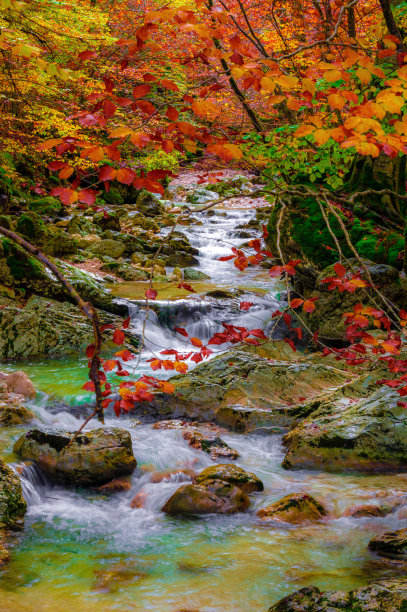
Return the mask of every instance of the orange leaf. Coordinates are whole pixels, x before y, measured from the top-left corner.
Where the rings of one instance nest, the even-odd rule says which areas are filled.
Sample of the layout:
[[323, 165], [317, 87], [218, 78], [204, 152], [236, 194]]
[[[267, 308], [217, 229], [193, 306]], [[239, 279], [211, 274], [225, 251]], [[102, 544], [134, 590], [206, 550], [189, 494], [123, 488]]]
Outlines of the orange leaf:
[[192, 344], [197, 347], [202, 347], [202, 343], [201, 340], [195, 337], [193, 337], [190, 339]]

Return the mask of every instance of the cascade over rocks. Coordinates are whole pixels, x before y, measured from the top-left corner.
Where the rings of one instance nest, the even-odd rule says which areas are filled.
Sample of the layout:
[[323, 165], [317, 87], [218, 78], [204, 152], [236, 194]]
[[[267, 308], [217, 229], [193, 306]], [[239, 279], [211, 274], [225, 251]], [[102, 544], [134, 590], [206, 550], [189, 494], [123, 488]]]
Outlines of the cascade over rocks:
[[125, 475], [131, 474], [136, 467], [137, 463], [133, 453], [130, 435], [126, 430], [115, 428], [101, 428], [79, 434], [71, 445], [69, 444], [73, 434], [59, 432], [51, 430], [30, 430], [21, 436], [14, 445], [14, 452], [24, 459], [33, 460], [42, 470], [49, 479], [59, 484], [85, 486], [103, 484]]

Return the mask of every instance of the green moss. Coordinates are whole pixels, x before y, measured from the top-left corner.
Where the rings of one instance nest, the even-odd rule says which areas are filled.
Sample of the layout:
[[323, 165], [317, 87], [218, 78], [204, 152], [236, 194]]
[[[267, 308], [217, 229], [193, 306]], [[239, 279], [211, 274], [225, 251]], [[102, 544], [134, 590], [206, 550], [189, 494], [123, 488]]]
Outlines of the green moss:
[[125, 200], [125, 199], [118, 189], [114, 187], [110, 188], [109, 192], [103, 192], [102, 197], [104, 201], [110, 204], [115, 205], [119, 205], [124, 204]]
[[7, 239], [2, 239], [2, 245], [6, 259], [6, 262], [14, 279], [20, 281], [26, 278], [40, 278], [44, 276], [43, 267], [35, 258], [31, 257], [18, 247], [14, 243]]
[[[322, 268], [338, 261], [338, 253], [336, 244], [323, 218], [318, 202], [309, 197], [304, 200], [295, 202], [296, 206], [290, 210], [290, 227], [282, 228], [282, 241], [290, 239], [300, 246], [305, 257], [317, 267]], [[339, 213], [352, 241], [360, 256], [378, 263], [385, 263], [401, 269], [403, 259], [404, 241], [402, 235], [391, 231], [377, 230], [374, 223], [371, 219], [363, 220], [357, 217], [347, 218], [344, 214]], [[338, 240], [344, 255], [349, 258], [354, 256], [346, 241], [338, 220], [332, 214], [328, 214], [330, 228]], [[270, 236], [275, 239], [277, 221], [281, 208], [277, 205], [271, 214], [268, 226]]]
[[40, 216], [35, 212], [27, 212], [20, 216], [16, 224], [16, 231], [20, 234], [32, 241], [37, 245], [42, 243], [46, 234], [45, 226]]
[[47, 196], [42, 198], [38, 198], [31, 201], [28, 207], [30, 210], [36, 212], [41, 215], [56, 216], [60, 214], [63, 210], [63, 206], [60, 200], [51, 196]]

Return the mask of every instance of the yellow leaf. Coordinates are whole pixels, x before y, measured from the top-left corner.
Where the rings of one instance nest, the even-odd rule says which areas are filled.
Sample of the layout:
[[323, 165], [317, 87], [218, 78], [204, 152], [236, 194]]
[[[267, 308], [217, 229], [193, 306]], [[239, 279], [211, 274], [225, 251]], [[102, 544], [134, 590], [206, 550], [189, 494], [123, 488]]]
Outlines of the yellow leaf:
[[315, 92], [315, 84], [312, 80], [308, 78], [304, 78], [302, 81], [302, 89], [303, 91], [307, 91], [313, 95]]
[[287, 102], [287, 106], [290, 110], [297, 111], [301, 108], [301, 104], [297, 99], [293, 98], [288, 98]]
[[215, 117], [219, 115], [220, 109], [210, 102], [206, 100], [194, 100], [191, 106], [192, 110], [197, 116], [204, 117]]
[[377, 95], [376, 100], [384, 109], [386, 111], [390, 113], [395, 113], [399, 114], [404, 104], [404, 99], [400, 96], [398, 96], [392, 92], [388, 90], [383, 90]]
[[335, 109], [342, 110], [346, 103], [346, 100], [342, 95], [338, 94], [332, 94], [328, 96], [328, 101], [329, 105]]
[[197, 143], [189, 139], [185, 139], [183, 145], [186, 151], [190, 152], [191, 153], [196, 153], [197, 147]]
[[267, 99], [268, 102], [273, 105], [276, 104], [280, 103], [285, 100], [285, 96], [281, 95], [269, 95]]
[[272, 92], [274, 91], [276, 86], [275, 82], [271, 79], [267, 77], [263, 77], [260, 82], [262, 89], [266, 91], [270, 91]]
[[324, 78], [329, 82], [335, 82], [342, 78], [342, 74], [340, 70], [336, 69], [331, 69], [333, 70], [327, 70], [324, 74]]
[[129, 128], [125, 127], [120, 127], [113, 130], [109, 133], [109, 137], [112, 138], [121, 138], [133, 134], [133, 130]]
[[313, 133], [316, 143], [320, 146], [324, 144], [328, 141], [330, 137], [330, 133], [329, 130], [319, 129], [318, 129]]
[[370, 81], [372, 76], [370, 71], [364, 68], [358, 68], [355, 73], [356, 75], [363, 84], [368, 84]]
[[295, 135], [297, 138], [306, 136], [312, 134], [315, 130], [315, 126], [306, 124], [306, 125], [301, 126], [296, 130]]

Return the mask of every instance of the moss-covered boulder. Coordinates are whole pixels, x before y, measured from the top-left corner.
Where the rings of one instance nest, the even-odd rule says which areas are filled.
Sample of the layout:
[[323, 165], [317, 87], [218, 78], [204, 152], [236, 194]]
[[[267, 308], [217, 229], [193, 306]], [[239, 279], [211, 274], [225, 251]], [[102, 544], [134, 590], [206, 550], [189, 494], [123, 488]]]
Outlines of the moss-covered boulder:
[[99, 257], [103, 257], [107, 256], [113, 259], [117, 259], [123, 255], [125, 251], [125, 246], [123, 243], [116, 240], [107, 239], [103, 239], [94, 243], [86, 249], [89, 254], [95, 255]]
[[321, 592], [316, 586], [306, 587], [282, 599], [277, 603], [269, 608], [269, 612], [333, 612], [337, 611], [354, 612], [407, 612], [407, 578], [399, 578], [392, 580], [385, 580], [371, 584], [349, 592], [339, 591], [327, 591]]
[[0, 459], [0, 531], [6, 529], [18, 530], [22, 528], [24, 524], [24, 517], [26, 512], [27, 506], [22, 494], [22, 487], [19, 479], [10, 467]]
[[382, 387], [367, 397], [357, 400], [326, 402], [283, 437], [283, 442], [287, 450], [283, 465], [286, 469], [300, 468], [313, 468], [331, 471], [350, 469], [377, 472], [407, 471], [407, 415], [405, 410], [398, 405], [400, 397], [395, 390]]
[[132, 474], [137, 464], [133, 452], [130, 434], [126, 431], [118, 428], [101, 428], [84, 433], [80, 433], [71, 445], [70, 443], [73, 433], [65, 433], [48, 430], [31, 430], [22, 435], [16, 442], [14, 446], [14, 452], [24, 459], [33, 460], [51, 480], [59, 484], [85, 486], [103, 484], [121, 476]]
[[[267, 419], [267, 426], [289, 426], [311, 413], [323, 399], [332, 394], [333, 390], [345, 387], [355, 376], [331, 366], [318, 363], [301, 361], [297, 363], [270, 360], [242, 350], [226, 352], [208, 362], [200, 364], [186, 375], [173, 377], [171, 381], [175, 387], [175, 394], [158, 393], [152, 402], [148, 403], [148, 412], [154, 411], [161, 415], [168, 415], [176, 418], [185, 416], [205, 421], [217, 420], [218, 411], [221, 417], [225, 419], [224, 411], [227, 406], [246, 412], [253, 410], [262, 411]], [[252, 422], [253, 427], [259, 426]]]
[[99, 227], [103, 231], [109, 230], [121, 232], [120, 219], [119, 215], [115, 212], [109, 211], [109, 213], [105, 212], [97, 212], [93, 217], [93, 224]]
[[[50, 355], [55, 356], [67, 354], [73, 351], [82, 351], [93, 338], [93, 331], [90, 321], [81, 313], [77, 307], [67, 302], [58, 302], [36, 296], [31, 296], [22, 309], [15, 301], [0, 297], [0, 359], [25, 359], [30, 357]], [[119, 327], [121, 319], [113, 315], [99, 312], [102, 323], [109, 323]], [[138, 342], [136, 337], [129, 336], [128, 340], [134, 347]], [[109, 334], [108, 330], [104, 334]]]
[[384, 556], [407, 558], [407, 528], [403, 528], [392, 532], [386, 532], [381, 534], [370, 540], [369, 545], [370, 550]]
[[188, 194], [186, 200], [188, 203], [195, 204], [205, 204], [211, 201], [215, 200], [219, 198], [219, 194], [215, 191], [210, 189], [204, 188], [196, 188], [193, 192]]
[[137, 210], [147, 217], [153, 217], [165, 214], [165, 206], [158, 197], [151, 193], [143, 189], [137, 196], [136, 204]]
[[290, 494], [268, 506], [258, 510], [256, 515], [263, 519], [269, 519], [297, 524], [312, 522], [322, 519], [327, 513], [326, 509], [316, 500], [311, 496], [307, 494]]
[[42, 245], [47, 234], [46, 227], [39, 214], [35, 212], [25, 212], [18, 219], [15, 226], [16, 232], [20, 234], [30, 242], [34, 242], [35, 246]]
[[217, 480], [207, 481], [204, 485], [192, 484], [187, 484], [180, 487], [163, 506], [162, 511], [168, 514], [179, 515], [212, 514], [210, 513], [223, 514], [229, 514], [247, 511], [250, 505], [249, 499], [245, 493], [232, 484]]
[[246, 493], [250, 493], [256, 491], [261, 491], [265, 488], [262, 482], [255, 474], [248, 472], [241, 468], [232, 464], [219, 464], [221, 465], [212, 466], [205, 469], [195, 478], [195, 484], [204, 484], [209, 481], [214, 480], [220, 480], [236, 486]]
[[79, 248], [78, 240], [68, 233], [53, 227], [52, 228], [48, 227], [47, 235], [44, 241], [43, 251], [48, 255], [58, 257], [76, 254]]
[[63, 205], [61, 201], [57, 198], [50, 196], [43, 197], [31, 200], [28, 206], [29, 210], [45, 216], [52, 217], [56, 217], [64, 214], [65, 210]]

